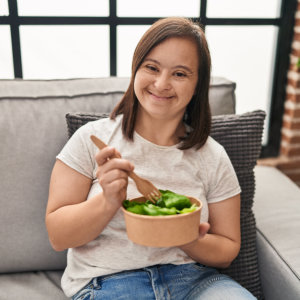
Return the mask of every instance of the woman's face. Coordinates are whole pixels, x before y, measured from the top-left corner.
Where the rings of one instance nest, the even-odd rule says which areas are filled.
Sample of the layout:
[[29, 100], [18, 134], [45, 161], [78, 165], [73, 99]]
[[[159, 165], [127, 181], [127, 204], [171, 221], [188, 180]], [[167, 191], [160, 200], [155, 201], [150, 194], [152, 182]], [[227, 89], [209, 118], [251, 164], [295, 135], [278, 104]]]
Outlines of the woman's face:
[[185, 109], [194, 94], [198, 80], [198, 68], [199, 64], [196, 43], [189, 38], [172, 37], [162, 42], [150, 51], [137, 71], [134, 83], [134, 90], [139, 102], [139, 113], [146, 113], [152, 117], [161, 119], [176, 118], [180, 119], [184, 116]]

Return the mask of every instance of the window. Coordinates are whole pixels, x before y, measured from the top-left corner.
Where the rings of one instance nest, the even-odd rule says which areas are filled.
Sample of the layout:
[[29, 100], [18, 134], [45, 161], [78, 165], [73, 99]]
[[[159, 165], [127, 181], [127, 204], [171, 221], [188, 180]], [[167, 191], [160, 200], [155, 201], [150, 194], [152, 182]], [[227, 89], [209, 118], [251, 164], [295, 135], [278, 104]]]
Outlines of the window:
[[[256, 109], [261, 109], [268, 112], [266, 120], [266, 127], [269, 123], [269, 113], [273, 76], [274, 71], [273, 68], [275, 60], [276, 38], [278, 34], [278, 29], [274, 26], [255, 26], [254, 28], [250, 26], [224, 26], [206, 26], [206, 34], [210, 49], [212, 60], [212, 75], [217, 76], [226, 77], [237, 83], [236, 90], [236, 113], [242, 113]], [[268, 132], [264, 131], [263, 144], [266, 144], [268, 139]]]
[[8, 25], [0, 25], [0, 46], [1, 44], [0, 51], [0, 78], [8, 78], [10, 79], [14, 77], [13, 70], [12, 51], [10, 35], [10, 29]]
[[285, 92], [285, 87], [294, 16], [298, 0], [185, 0], [100, 0], [0, 0], [0, 78], [48, 78], [130, 76], [132, 55], [137, 42], [146, 29], [158, 18], [169, 16], [183, 16], [192, 18], [201, 22], [205, 29], [212, 57], [212, 75], [225, 77], [236, 82], [237, 113], [261, 108], [267, 112], [266, 129], [262, 156], [276, 156], [279, 150], [281, 122]]
[[200, 9], [200, 1], [196, 0], [189, 0], [185, 1], [179, 0], [153, 0], [149, 1], [141, 0], [119, 0], [117, 3], [117, 17], [160, 17], [162, 16], [167, 17], [171, 16], [178, 15], [185, 17], [198, 17]]
[[7, 0], [0, 0], [0, 17], [1, 15], [4, 16], [8, 16], [9, 14], [8, 5]]
[[281, 0], [253, 0], [249, 1], [233, 0], [207, 0], [207, 17], [212, 18], [276, 18], [280, 17], [280, 12]]
[[108, 0], [70, 0], [49, 0], [45, 1], [37, 0], [18, 0], [18, 14], [21, 16], [109, 16], [109, 5]]
[[54, 26], [48, 25], [27, 25], [20, 28], [21, 47], [23, 74], [23, 79], [50, 79], [57, 78], [86, 77], [105, 77], [109, 76], [109, 29], [107, 25], [58, 25]]
[[131, 74], [131, 64], [134, 51], [135, 47], [140, 39], [144, 33], [151, 25], [138, 25], [134, 26], [130, 25], [121, 25], [117, 27], [117, 46], [118, 44], [117, 51], [117, 76], [122, 77], [129, 77]]

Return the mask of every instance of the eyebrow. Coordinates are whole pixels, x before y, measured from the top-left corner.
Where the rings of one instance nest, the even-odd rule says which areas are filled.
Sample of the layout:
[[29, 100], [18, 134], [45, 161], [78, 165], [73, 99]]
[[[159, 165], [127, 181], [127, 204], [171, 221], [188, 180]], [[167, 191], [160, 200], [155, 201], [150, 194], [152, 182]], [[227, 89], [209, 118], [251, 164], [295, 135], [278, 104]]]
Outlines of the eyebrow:
[[[188, 72], [190, 73], [194, 73], [190, 68], [184, 65], [177, 65], [173, 67], [173, 69], [180, 68], [184, 69]], [[144, 62], [149, 61], [153, 62], [159, 65], [161, 65], [160, 62], [154, 59], [150, 58], [145, 58]]]

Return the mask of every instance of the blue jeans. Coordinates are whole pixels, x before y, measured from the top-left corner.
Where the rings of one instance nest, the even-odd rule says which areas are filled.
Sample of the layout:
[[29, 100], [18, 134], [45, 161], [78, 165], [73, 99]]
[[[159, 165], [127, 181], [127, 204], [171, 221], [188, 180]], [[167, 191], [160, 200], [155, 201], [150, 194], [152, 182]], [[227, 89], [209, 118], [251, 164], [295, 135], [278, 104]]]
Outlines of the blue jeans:
[[190, 264], [176, 265], [169, 264], [165, 265], [158, 265], [135, 270], [122, 272], [105, 276], [95, 278], [81, 290], [71, 298], [74, 300], [85, 300], [97, 299], [113, 300], [111, 299], [138, 300], [161, 300], [174, 299], [178, 300], [182, 299], [187, 300], [197, 299], [212, 300], [233, 300], [256, 299], [252, 294], [228, 276], [219, 273], [216, 269], [204, 266], [197, 263], [188, 263]]

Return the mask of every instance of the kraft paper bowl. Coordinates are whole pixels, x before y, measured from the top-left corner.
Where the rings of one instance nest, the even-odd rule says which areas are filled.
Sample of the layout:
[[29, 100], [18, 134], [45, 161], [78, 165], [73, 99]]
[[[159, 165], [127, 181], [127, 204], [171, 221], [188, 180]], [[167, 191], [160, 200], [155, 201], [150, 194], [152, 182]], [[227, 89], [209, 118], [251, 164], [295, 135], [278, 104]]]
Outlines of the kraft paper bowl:
[[[186, 244], [197, 239], [199, 235], [200, 216], [202, 207], [201, 201], [193, 197], [188, 197], [192, 204], [196, 204], [198, 207], [194, 212], [183, 214], [164, 216], [155, 216], [141, 215], [129, 212], [123, 206], [122, 209], [124, 214], [128, 238], [133, 242], [140, 245], [155, 247], [171, 247]], [[129, 200], [132, 201], [144, 202], [147, 200], [143, 197], [140, 197]]]

